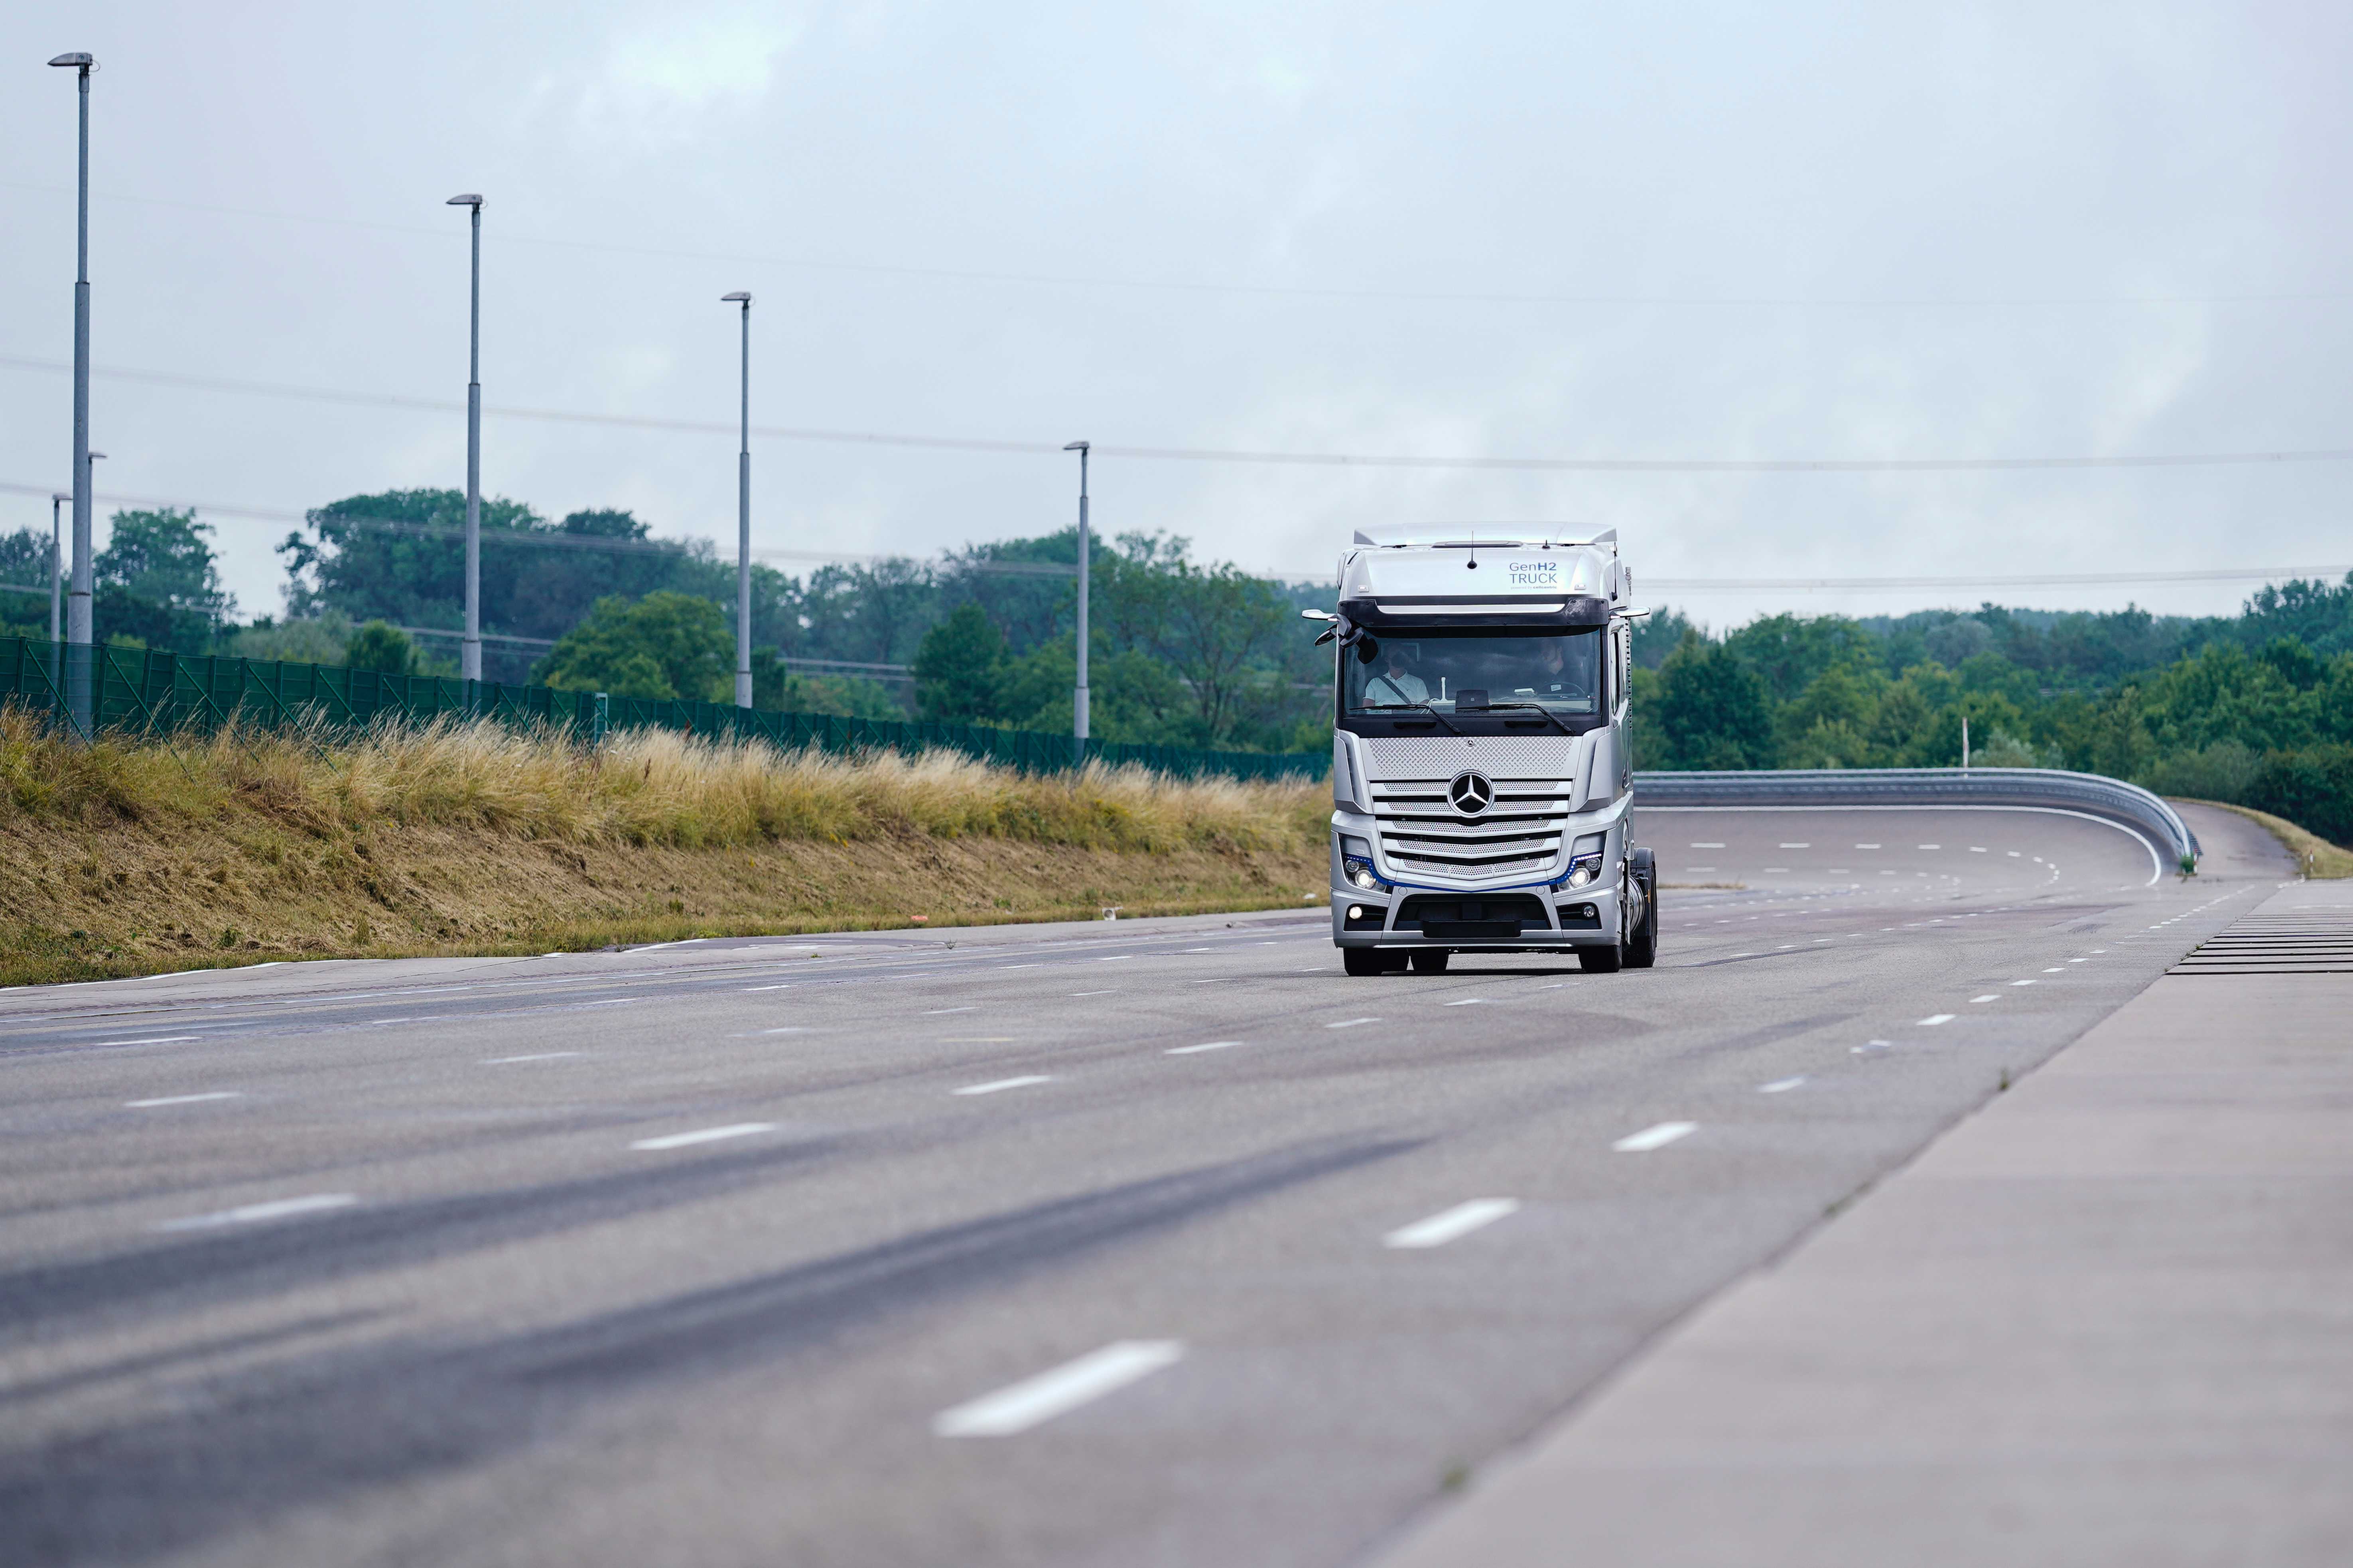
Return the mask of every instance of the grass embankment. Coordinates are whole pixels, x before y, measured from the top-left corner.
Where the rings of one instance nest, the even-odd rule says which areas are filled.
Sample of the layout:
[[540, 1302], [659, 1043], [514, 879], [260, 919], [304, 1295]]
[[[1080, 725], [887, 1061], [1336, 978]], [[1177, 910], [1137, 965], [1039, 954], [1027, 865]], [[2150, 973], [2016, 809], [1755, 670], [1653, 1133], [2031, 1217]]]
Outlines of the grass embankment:
[[2185, 797], [2175, 797], [2192, 804], [2232, 813], [2259, 824], [2272, 833], [2306, 873], [2316, 879], [2336, 879], [2353, 877], [2353, 851], [2338, 847], [2288, 820], [2248, 807], [2222, 802]]
[[595, 750], [485, 723], [378, 730], [358, 737], [240, 728], [161, 742], [111, 738], [79, 747], [14, 710], [0, 711], [0, 984], [87, 979], [281, 958], [521, 952], [706, 936], [1099, 917], [1107, 904], [1128, 915], [1295, 907], [1325, 897], [1328, 792], [1323, 784], [1175, 780], [1134, 767], [1030, 777], [950, 754], [846, 759], [638, 730]]

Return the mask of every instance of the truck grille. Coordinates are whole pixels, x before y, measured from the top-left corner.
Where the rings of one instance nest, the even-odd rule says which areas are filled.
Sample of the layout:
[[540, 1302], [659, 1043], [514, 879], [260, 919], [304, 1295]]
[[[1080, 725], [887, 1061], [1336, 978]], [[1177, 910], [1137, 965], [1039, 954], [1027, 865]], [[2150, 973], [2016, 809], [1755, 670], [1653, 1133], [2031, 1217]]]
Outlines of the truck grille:
[[1385, 861], [1400, 874], [1457, 881], [1482, 881], [1501, 877], [1541, 875], [1558, 862], [1569, 805], [1570, 783], [1555, 779], [1494, 779], [1493, 803], [1473, 819], [1459, 815], [1446, 798], [1451, 773], [1445, 779], [1378, 781], [1371, 784], [1373, 813], [1377, 822]]

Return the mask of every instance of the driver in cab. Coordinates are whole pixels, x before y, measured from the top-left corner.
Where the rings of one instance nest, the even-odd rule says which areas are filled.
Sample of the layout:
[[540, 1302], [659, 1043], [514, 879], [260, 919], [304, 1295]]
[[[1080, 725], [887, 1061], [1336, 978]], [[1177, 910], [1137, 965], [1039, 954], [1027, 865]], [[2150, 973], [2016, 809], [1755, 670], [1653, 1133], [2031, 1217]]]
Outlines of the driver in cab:
[[1379, 706], [1418, 705], [1427, 701], [1428, 688], [1425, 682], [1412, 672], [1402, 649], [1393, 644], [1384, 649], [1381, 672], [1367, 681], [1364, 698], [1368, 704]]
[[1556, 700], [1581, 700], [1590, 695], [1571, 676], [1562, 639], [1548, 637], [1542, 643], [1536, 657], [1533, 677], [1534, 688], [1521, 693]]

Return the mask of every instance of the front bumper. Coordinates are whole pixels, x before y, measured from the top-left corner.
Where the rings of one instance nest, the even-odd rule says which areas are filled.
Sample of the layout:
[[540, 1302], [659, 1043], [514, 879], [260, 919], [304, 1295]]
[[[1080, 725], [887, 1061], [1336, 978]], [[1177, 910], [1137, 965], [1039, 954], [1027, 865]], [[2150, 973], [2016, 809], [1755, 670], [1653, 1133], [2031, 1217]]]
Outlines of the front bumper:
[[[1549, 880], [1471, 888], [1399, 880], [1376, 891], [1356, 887], [1343, 877], [1340, 841], [1343, 837], [1377, 842], [1377, 824], [1353, 812], [1335, 812], [1330, 861], [1333, 937], [1337, 946], [1457, 951], [1556, 952], [1615, 945], [1622, 930], [1620, 868], [1628, 851], [1624, 802], [1611, 807], [1563, 823], [1562, 844], [1596, 831], [1605, 834], [1601, 877], [1583, 887], [1553, 889]], [[1390, 868], [1378, 864], [1376, 871], [1386, 878]]]
[[[1331, 893], [1334, 942], [1341, 947], [1385, 947], [1479, 951], [1559, 952], [1616, 943], [1620, 931], [1620, 893], [1614, 879], [1583, 889], [1554, 892], [1543, 886], [1471, 891], [1400, 885], [1388, 895], [1367, 893], [1335, 879]], [[1504, 934], [1499, 927], [1515, 923], [1517, 935]], [[1366, 910], [1365, 918], [1352, 918], [1352, 910]]]

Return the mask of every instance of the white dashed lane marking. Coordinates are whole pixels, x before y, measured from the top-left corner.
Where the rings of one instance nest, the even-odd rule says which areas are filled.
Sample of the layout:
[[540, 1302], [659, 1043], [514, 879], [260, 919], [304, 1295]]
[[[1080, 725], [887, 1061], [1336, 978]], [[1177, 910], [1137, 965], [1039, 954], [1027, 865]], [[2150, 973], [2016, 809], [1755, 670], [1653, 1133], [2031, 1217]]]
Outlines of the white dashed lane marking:
[[1697, 1124], [1690, 1121], [1669, 1121], [1657, 1124], [1618, 1140], [1612, 1145], [1613, 1152], [1638, 1152], [1652, 1151], [1675, 1142], [1696, 1131]]
[[1807, 1081], [1803, 1076], [1797, 1076], [1779, 1079], [1758, 1086], [1758, 1093], [1776, 1094], [1790, 1091], [1801, 1086]]
[[1165, 1054], [1176, 1055], [1198, 1054], [1238, 1047], [1244, 1042], [1229, 1040], [1225, 1041], [1216, 1041], [1168, 1048]]
[[990, 1094], [1052, 1081], [1050, 1075], [1026, 1075], [962, 1087], [951, 1091], [959, 1096], [975, 1096]]
[[170, 1232], [211, 1228], [241, 1224], [257, 1223], [345, 1207], [357, 1203], [356, 1195], [349, 1194], [327, 1194], [261, 1202], [218, 1212], [164, 1222], [156, 1229]]
[[573, 1058], [579, 1057], [580, 1052], [567, 1050], [528, 1054], [484, 1059], [482, 1065], [499, 1065]]
[[241, 1098], [241, 1091], [208, 1091], [140, 1100], [125, 1102], [126, 1108], [157, 1108]]
[[1050, 1370], [943, 1412], [933, 1420], [934, 1432], [940, 1436], [1000, 1436], [1018, 1434], [1114, 1392], [1180, 1361], [1185, 1348], [1176, 1341], [1119, 1341]]
[[1385, 1247], [1410, 1249], [1436, 1247], [1506, 1217], [1520, 1207], [1517, 1200], [1507, 1198], [1485, 1198], [1468, 1201], [1391, 1232], [1382, 1237]]
[[634, 1151], [657, 1152], [767, 1132], [776, 1130], [776, 1123], [752, 1122], [717, 1127], [639, 1140], [632, 1142], [629, 1146]]
[[1916, 1021], [1916, 1026], [1938, 1026], [1951, 1021], [1956, 1016], [1948, 1014], [1939, 1014], [1927, 1016]]

